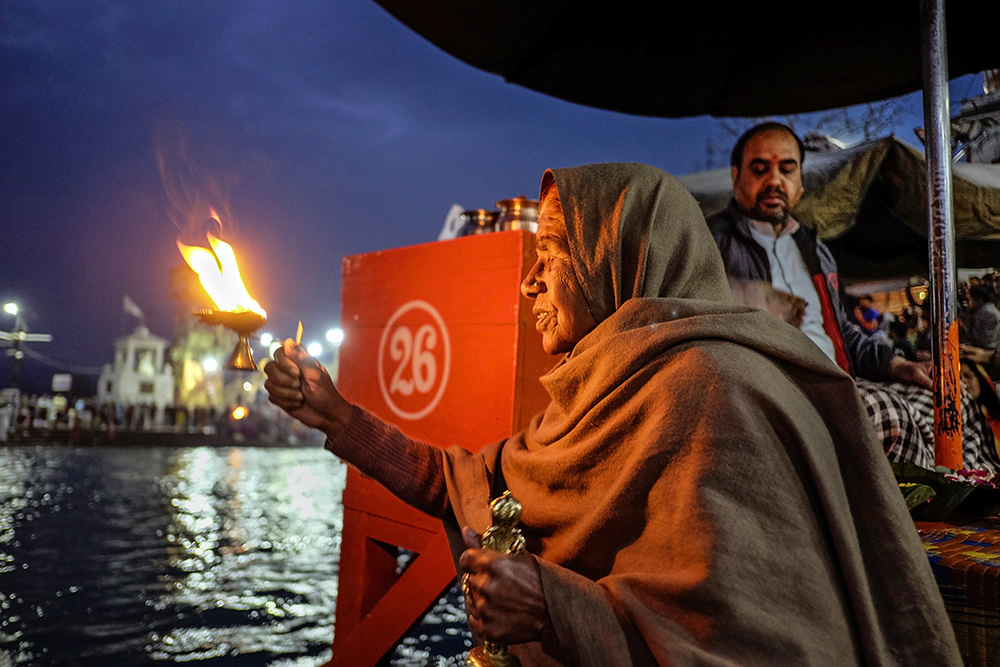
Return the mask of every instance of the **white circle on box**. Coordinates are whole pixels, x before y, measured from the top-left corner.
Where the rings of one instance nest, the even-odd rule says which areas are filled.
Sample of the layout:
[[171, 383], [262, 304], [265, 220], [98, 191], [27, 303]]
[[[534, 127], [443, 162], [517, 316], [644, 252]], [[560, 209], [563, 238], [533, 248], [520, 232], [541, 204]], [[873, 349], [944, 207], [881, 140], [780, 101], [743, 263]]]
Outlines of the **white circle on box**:
[[[421, 419], [434, 410], [442, 398], [449, 378], [451, 357], [450, 340], [445, 322], [434, 306], [424, 300], [413, 300], [404, 304], [393, 313], [382, 332], [378, 352], [377, 371], [381, 393], [389, 408], [399, 417], [409, 420]], [[414, 396], [428, 398], [427, 402], [416, 401], [417, 405], [401, 407], [395, 396], [403, 398]], [[396, 362], [388, 378], [386, 364], [388, 360]], [[408, 315], [409, 322], [401, 324], [401, 319]]]

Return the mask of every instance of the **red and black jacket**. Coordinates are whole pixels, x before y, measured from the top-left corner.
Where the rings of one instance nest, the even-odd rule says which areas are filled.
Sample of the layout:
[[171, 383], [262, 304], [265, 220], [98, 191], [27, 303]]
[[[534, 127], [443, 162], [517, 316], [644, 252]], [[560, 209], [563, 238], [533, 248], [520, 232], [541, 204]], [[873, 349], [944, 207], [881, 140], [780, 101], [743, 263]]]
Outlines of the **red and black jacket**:
[[[896, 352], [891, 345], [877, 337], [867, 336], [850, 323], [840, 300], [836, 264], [830, 251], [816, 236], [814, 232], [800, 225], [797, 231], [792, 234], [812, 279], [822, 305], [824, 329], [834, 344], [837, 364], [853, 376], [875, 381], [888, 381], [888, 367]], [[753, 238], [750, 232], [751, 221], [731, 203], [727, 209], [708, 218], [708, 225], [721, 253], [727, 274], [742, 280], [765, 280], [770, 283], [772, 279], [767, 252]]]

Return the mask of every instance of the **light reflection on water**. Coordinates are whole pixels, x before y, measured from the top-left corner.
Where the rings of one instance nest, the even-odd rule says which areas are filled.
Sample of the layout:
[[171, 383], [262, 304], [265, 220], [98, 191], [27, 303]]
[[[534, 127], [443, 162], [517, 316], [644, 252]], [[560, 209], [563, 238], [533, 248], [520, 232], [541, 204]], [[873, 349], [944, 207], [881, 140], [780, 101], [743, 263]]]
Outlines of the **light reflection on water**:
[[346, 468], [322, 448], [72, 449], [53, 447], [0, 448], [0, 665], [129, 665], [197, 661], [210, 664], [302, 666], [320, 664], [330, 657], [342, 517], [340, 501]]

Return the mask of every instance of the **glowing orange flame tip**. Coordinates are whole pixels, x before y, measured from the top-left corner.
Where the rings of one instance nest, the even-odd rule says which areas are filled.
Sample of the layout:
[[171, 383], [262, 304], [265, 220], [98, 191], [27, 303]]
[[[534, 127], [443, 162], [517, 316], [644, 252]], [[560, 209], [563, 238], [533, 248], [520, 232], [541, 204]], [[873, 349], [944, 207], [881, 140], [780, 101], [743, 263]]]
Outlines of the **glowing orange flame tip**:
[[235, 253], [229, 244], [209, 233], [207, 237], [211, 250], [201, 247], [186, 245], [178, 240], [177, 245], [186, 262], [199, 276], [200, 282], [220, 310], [231, 312], [253, 311], [266, 318], [266, 313], [261, 307], [249, 294], [242, 280]]

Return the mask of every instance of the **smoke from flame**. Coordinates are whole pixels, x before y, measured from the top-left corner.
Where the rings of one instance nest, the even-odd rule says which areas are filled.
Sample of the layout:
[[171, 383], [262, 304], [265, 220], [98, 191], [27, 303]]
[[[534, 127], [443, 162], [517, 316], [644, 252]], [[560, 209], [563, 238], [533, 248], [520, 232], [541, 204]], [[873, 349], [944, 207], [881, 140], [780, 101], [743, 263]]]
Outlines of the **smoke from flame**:
[[[179, 231], [177, 245], [188, 266], [198, 274], [201, 284], [220, 310], [230, 312], [252, 311], [266, 318], [266, 313], [249, 294], [243, 282], [234, 249], [220, 238], [224, 218], [230, 233], [235, 225], [228, 209], [227, 183], [198, 167], [188, 143], [186, 132], [178, 127], [164, 126], [159, 129], [156, 149], [157, 163], [169, 205], [168, 214]], [[201, 246], [198, 240], [203, 234], [208, 238], [208, 248]]]

